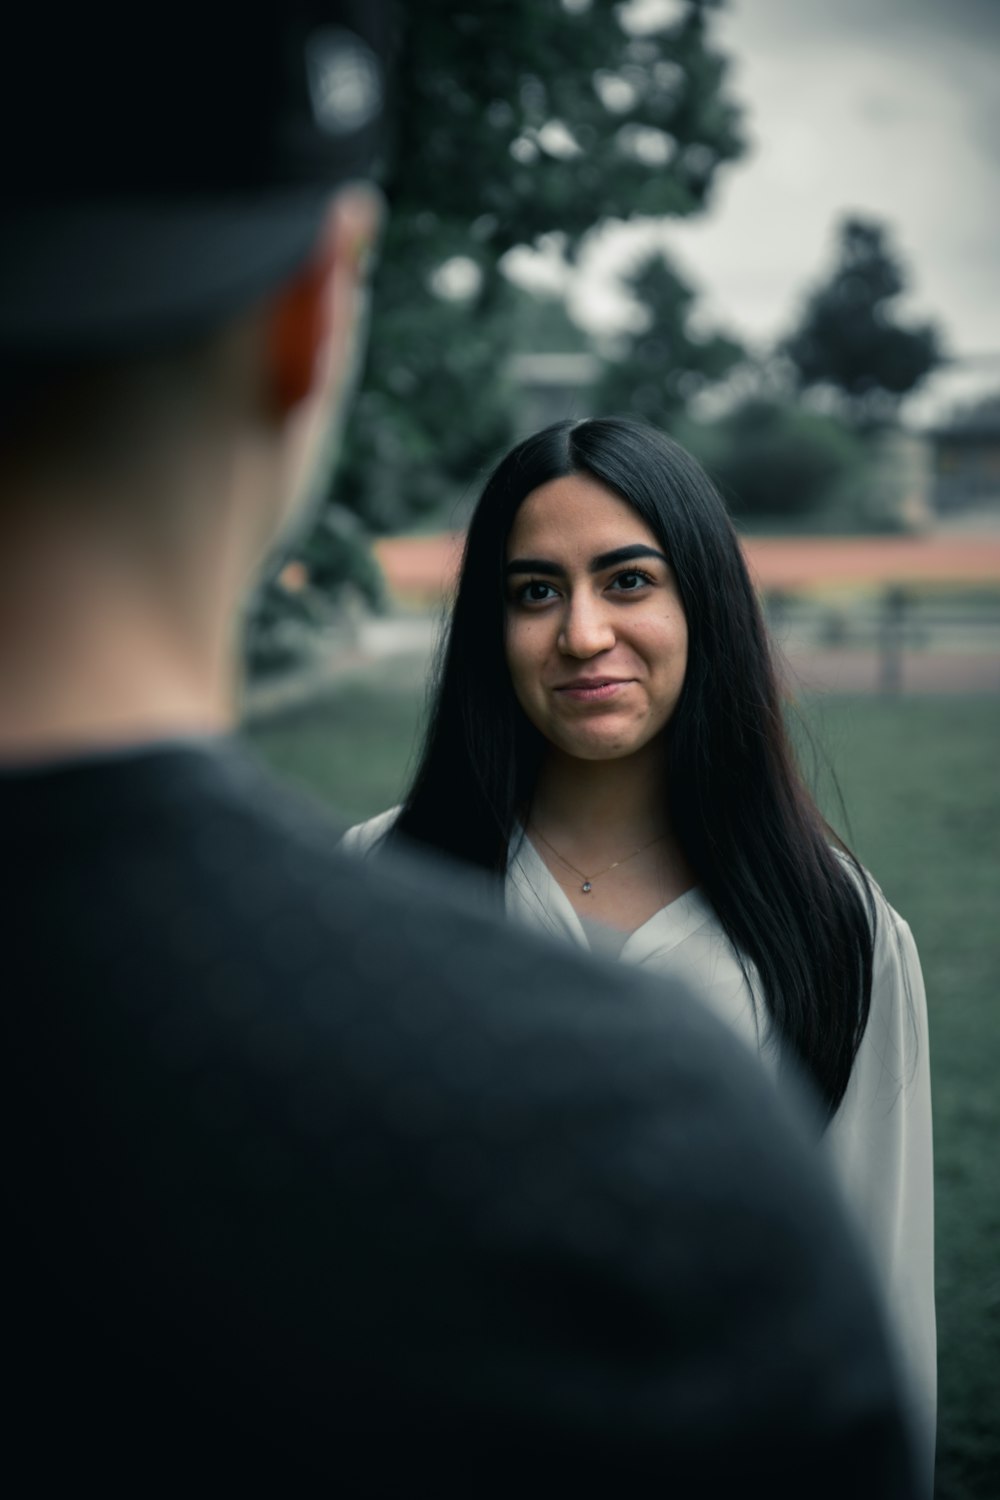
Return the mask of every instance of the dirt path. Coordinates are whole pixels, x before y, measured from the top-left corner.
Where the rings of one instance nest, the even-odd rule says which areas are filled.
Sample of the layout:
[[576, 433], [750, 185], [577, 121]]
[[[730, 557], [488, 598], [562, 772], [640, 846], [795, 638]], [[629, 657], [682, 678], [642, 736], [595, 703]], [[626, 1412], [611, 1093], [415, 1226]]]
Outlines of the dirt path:
[[908, 695], [992, 695], [1000, 692], [1000, 656], [985, 652], [906, 651], [901, 654], [897, 680], [885, 683], [885, 664], [877, 651], [863, 648], [834, 650], [811, 650], [787, 653], [793, 690], [839, 694], [875, 694], [885, 690]]

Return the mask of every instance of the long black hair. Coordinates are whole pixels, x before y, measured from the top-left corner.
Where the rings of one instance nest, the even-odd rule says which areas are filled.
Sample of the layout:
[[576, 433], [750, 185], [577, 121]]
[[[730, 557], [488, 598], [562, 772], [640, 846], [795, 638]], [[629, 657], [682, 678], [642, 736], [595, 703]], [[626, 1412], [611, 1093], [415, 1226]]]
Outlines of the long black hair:
[[676, 837], [747, 974], [752, 964], [776, 1031], [807, 1066], [832, 1116], [844, 1094], [868, 1018], [871, 997], [875, 909], [870, 887], [859, 864], [827, 825], [803, 782], [788, 738], [769, 639], [735, 531], [709, 477], [686, 451], [651, 427], [625, 417], [558, 422], [516, 446], [493, 470], [471, 521], [449, 631], [441, 654], [421, 758], [393, 832], [503, 876], [515, 828], [529, 811], [545, 743], [516, 700], [505, 659], [505, 550], [516, 512], [530, 493], [558, 477], [586, 475], [629, 503], [659, 540], [672, 566], [687, 620], [689, 639], [685, 681], [663, 741], [665, 792]]

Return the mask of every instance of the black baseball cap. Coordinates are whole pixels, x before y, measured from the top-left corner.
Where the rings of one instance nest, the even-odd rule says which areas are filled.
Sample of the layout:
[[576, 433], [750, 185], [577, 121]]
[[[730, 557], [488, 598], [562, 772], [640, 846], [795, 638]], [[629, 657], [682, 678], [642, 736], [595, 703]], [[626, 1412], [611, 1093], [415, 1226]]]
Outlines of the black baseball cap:
[[340, 183], [375, 176], [383, 140], [392, 13], [382, 0], [331, 0], [327, 4], [267, 3], [220, 12], [207, 0], [202, 9], [107, 11], [85, 6], [47, 7], [35, 0], [36, 13], [5, 21], [0, 36], [0, 140], [3, 144], [3, 223], [0, 235], [0, 360], [74, 359], [163, 348], [211, 328], [291, 274], [309, 255], [331, 194]]

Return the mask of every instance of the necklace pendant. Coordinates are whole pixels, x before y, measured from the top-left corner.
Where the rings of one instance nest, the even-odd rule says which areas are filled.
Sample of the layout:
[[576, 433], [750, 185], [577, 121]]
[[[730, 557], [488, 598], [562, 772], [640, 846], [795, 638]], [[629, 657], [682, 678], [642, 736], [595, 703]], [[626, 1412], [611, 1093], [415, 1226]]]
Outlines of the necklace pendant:
[[582, 893], [589, 894], [592, 888], [592, 884], [590, 880], [585, 880], [581, 887]]

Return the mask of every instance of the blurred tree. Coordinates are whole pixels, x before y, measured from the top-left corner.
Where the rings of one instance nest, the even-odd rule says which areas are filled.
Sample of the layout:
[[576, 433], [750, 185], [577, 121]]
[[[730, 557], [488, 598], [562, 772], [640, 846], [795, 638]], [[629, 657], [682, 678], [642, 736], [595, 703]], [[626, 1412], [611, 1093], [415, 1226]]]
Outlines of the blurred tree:
[[711, 424], [681, 422], [675, 435], [700, 459], [718, 485], [735, 520], [748, 528], [830, 530], [883, 529], [884, 517], [866, 514], [868, 497], [866, 449], [862, 441], [841, 420], [772, 398], [751, 397]]
[[673, 267], [666, 254], [658, 250], [642, 260], [622, 282], [642, 310], [642, 326], [638, 331], [621, 335], [615, 357], [607, 359], [595, 393], [594, 409], [606, 413], [624, 413], [643, 417], [658, 426], [670, 429], [691, 399], [708, 383], [722, 379], [743, 356], [742, 345], [721, 334], [701, 335], [691, 330], [690, 318], [696, 294]]
[[690, 214], [705, 205], [717, 167], [741, 152], [737, 109], [725, 91], [726, 62], [709, 43], [711, 3], [677, 0], [653, 26], [637, 29], [633, 6], [598, 0], [429, 0], [404, 33], [396, 72], [400, 122], [386, 182], [390, 211], [376, 283], [368, 359], [336, 484], [336, 498], [379, 530], [400, 526], [437, 509], [510, 438], [513, 394], [502, 373], [519, 331], [501, 261], [508, 250], [554, 235], [569, 262], [586, 234], [605, 219]]
[[738, 111], [726, 87], [727, 60], [711, 45], [711, 18], [723, 0], [673, 0], [650, 22], [644, 7], [615, 0], [426, 0], [414, 8], [399, 2], [400, 42], [395, 74], [398, 128], [388, 150], [384, 186], [390, 208], [376, 275], [367, 355], [330, 498], [375, 531], [448, 521], [457, 498], [485, 463], [512, 440], [516, 396], [508, 364], [524, 325], [517, 294], [501, 270], [504, 255], [518, 245], [534, 246], [546, 235], [569, 265], [587, 233], [606, 220], [691, 214], [706, 206], [717, 167], [742, 153]]
[[550, 354], [591, 352], [593, 345], [592, 336], [573, 319], [568, 310], [565, 296], [559, 293], [527, 289], [511, 284], [508, 295], [512, 305], [512, 336], [517, 352]]
[[861, 428], [875, 427], [893, 419], [901, 399], [914, 389], [943, 359], [939, 333], [932, 323], [908, 326], [896, 321], [892, 304], [906, 288], [906, 279], [890, 244], [888, 230], [876, 221], [849, 217], [840, 228], [837, 260], [829, 280], [815, 289], [808, 298], [799, 326], [781, 345], [791, 361], [800, 387], [824, 386], [836, 392], [845, 414]]
[[384, 583], [359, 519], [336, 504], [329, 504], [294, 559], [284, 562], [276, 558], [274, 567], [266, 573], [257, 590], [245, 624], [244, 643], [245, 660], [252, 675], [259, 676], [282, 672], [311, 658], [320, 631], [341, 625], [353, 602], [378, 610], [384, 602]]

